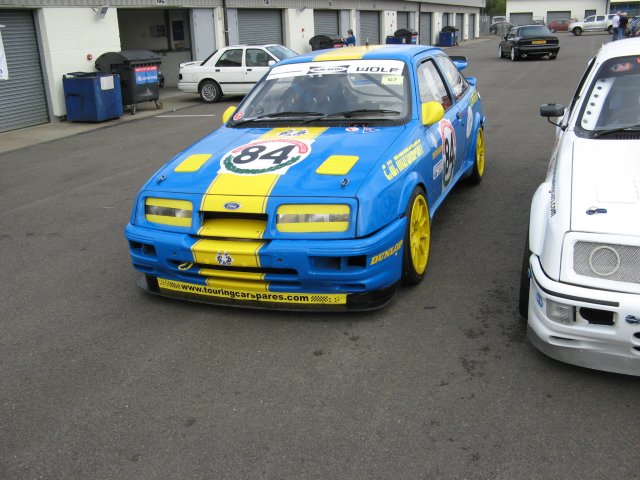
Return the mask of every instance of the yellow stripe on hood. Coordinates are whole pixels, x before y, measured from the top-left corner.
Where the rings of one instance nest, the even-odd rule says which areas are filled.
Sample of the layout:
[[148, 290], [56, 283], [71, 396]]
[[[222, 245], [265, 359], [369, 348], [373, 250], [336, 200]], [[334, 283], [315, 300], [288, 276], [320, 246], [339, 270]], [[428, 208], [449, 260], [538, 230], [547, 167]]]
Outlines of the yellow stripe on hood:
[[[205, 222], [197, 234], [202, 236], [251, 239], [255, 240], [250, 242], [224, 241], [212, 238], [199, 240], [191, 248], [196, 263], [216, 265], [218, 263], [217, 256], [218, 252], [226, 252], [233, 260], [231, 266], [260, 267], [258, 251], [264, 245], [263, 241], [256, 240], [262, 238], [266, 225], [266, 221], [256, 220], [240, 220], [233, 222], [212, 219]], [[231, 173], [219, 173], [209, 186], [202, 200], [200, 210], [206, 212], [228, 212], [224, 205], [230, 202], [238, 203], [239, 207], [233, 212], [240, 214], [266, 214], [267, 201], [281, 174], [239, 175]], [[274, 128], [263, 135], [256, 140], [280, 138], [294, 138], [298, 140], [314, 140], [328, 128]], [[282, 132], [287, 132], [288, 136], [283, 136]]]

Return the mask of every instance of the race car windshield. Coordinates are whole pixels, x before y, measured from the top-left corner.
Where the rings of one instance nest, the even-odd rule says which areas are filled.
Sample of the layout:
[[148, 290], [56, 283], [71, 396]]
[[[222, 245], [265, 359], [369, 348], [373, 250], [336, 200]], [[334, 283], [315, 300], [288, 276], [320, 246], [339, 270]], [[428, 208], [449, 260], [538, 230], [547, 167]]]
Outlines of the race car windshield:
[[406, 120], [410, 112], [410, 103], [409, 81], [405, 64], [396, 60], [358, 60], [354, 61], [334, 61], [292, 64], [274, 67], [240, 105], [230, 124], [236, 126], [248, 123], [269, 121], [294, 123], [298, 121], [313, 122], [334, 122], [357, 117], [359, 122], [368, 120], [396, 122]]
[[610, 59], [603, 63], [589, 89], [578, 120], [579, 128], [587, 131], [598, 137], [598, 132], [628, 128], [635, 129], [640, 122], [640, 56], [635, 56]]

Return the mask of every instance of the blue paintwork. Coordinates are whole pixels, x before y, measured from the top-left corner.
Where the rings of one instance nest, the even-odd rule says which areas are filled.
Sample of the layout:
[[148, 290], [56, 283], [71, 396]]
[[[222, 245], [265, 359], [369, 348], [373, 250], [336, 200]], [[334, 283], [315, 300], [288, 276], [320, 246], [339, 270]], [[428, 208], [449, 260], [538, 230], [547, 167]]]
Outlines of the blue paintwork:
[[[287, 285], [286, 275], [268, 273], [265, 280], [280, 280], [271, 284], [270, 291], [359, 293], [390, 286], [398, 282], [402, 273], [402, 249], [382, 262], [370, 265], [371, 258], [401, 242], [405, 233], [407, 204], [413, 190], [419, 185], [426, 190], [431, 218], [458, 181], [471, 173], [474, 167], [477, 130], [486, 122], [474, 78], [467, 93], [446, 111], [445, 116], [455, 130], [457, 153], [450, 182], [445, 185], [442, 172], [434, 177], [435, 167], [442, 159], [442, 153], [432, 155], [442, 146], [441, 123], [423, 127], [420, 118], [421, 109], [416, 74], [417, 65], [427, 57], [444, 54], [440, 49], [424, 46], [390, 45], [364, 54], [363, 59], [402, 60], [409, 65], [412, 99], [410, 120], [404, 125], [374, 127], [369, 131], [349, 132], [343, 127], [331, 127], [312, 141], [312, 155], [290, 168], [278, 181], [268, 199], [266, 213], [270, 220], [263, 237], [268, 243], [260, 251], [260, 265], [266, 269], [291, 268], [298, 272], [295, 286]], [[148, 196], [191, 200], [196, 208], [220, 168], [221, 157], [233, 148], [249, 143], [268, 132], [269, 128], [231, 128], [223, 126], [180, 153], [148, 181], [141, 191], [125, 234], [130, 241], [133, 266], [144, 273], [196, 284], [204, 284], [204, 280], [197, 275], [176, 270], [175, 262], [192, 262], [191, 248], [195, 241], [193, 236], [201, 226], [197, 217], [190, 229], [149, 224], [144, 221], [144, 199]], [[275, 212], [281, 203], [336, 203], [336, 198], [341, 203], [349, 203], [357, 214], [349, 229], [342, 233], [286, 234], [275, 230]], [[321, 175], [314, 173], [329, 155], [358, 155], [359, 160], [345, 177], [349, 182], [345, 185], [343, 176]], [[389, 160], [417, 142], [422, 149], [423, 155], [394, 176], [389, 171]], [[339, 269], [324, 267], [313, 260], [317, 257], [348, 257], [366, 255], [366, 265]], [[212, 154], [211, 158], [198, 172], [187, 175], [174, 173], [173, 169], [191, 154]], [[323, 52], [311, 53], [282, 61], [279, 65], [311, 61]], [[153, 245], [156, 255], [148, 255], [136, 247], [139, 243]]]

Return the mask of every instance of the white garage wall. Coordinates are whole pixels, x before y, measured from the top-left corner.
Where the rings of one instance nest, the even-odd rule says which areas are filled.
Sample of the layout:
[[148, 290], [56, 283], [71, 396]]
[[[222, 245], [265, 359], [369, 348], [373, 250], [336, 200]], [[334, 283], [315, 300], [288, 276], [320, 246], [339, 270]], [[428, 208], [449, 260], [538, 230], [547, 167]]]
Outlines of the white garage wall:
[[[63, 75], [72, 72], [95, 72], [95, 59], [105, 52], [121, 50], [116, 8], [109, 8], [104, 18], [98, 18], [93, 8], [42, 8], [37, 13], [42, 38], [43, 52], [46, 71], [46, 80], [51, 97], [53, 115], [59, 117], [65, 115], [66, 111], [62, 81]], [[88, 53], [92, 55], [91, 61], [87, 57]]]
[[305, 8], [302, 12], [300, 9], [286, 9], [283, 24], [284, 44], [293, 50], [301, 54], [312, 51], [308, 40], [315, 35], [314, 30], [314, 23], [313, 10], [309, 8]]
[[594, 10], [599, 14], [606, 14], [606, 0], [508, 0], [506, 8], [508, 17], [513, 13], [519, 13], [532, 12], [534, 19], [542, 17], [546, 19], [547, 11], [571, 11], [571, 17], [580, 20], [584, 19], [585, 10]]

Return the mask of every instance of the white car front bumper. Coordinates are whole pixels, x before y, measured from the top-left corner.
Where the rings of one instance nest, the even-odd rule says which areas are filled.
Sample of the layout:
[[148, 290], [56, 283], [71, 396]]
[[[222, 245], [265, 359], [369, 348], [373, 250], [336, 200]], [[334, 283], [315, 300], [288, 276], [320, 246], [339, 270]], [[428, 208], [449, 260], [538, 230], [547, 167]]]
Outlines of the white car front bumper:
[[[530, 261], [531, 282], [530, 280], [528, 315], [528, 336], [533, 345], [548, 356], [563, 362], [594, 369], [640, 376], [640, 295], [581, 287], [558, 282], [547, 277], [541, 267], [539, 259], [536, 255], [532, 255]], [[573, 313], [568, 315], [570, 320], [558, 321], [551, 319], [548, 314], [557, 307]]]

